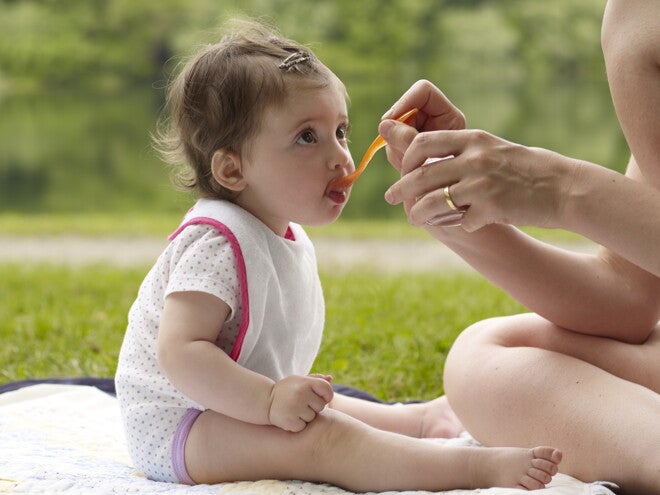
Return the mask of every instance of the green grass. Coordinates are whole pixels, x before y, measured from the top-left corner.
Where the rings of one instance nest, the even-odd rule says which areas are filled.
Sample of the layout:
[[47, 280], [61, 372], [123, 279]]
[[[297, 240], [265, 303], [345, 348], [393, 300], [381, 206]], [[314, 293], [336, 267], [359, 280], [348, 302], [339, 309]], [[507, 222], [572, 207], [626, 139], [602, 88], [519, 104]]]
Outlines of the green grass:
[[[173, 231], [181, 220], [182, 214], [176, 213], [151, 214], [115, 213], [111, 214], [97, 213], [51, 214], [17, 214], [5, 213], [0, 215], [0, 235], [28, 236], [33, 235], [51, 235], [114, 236], [150, 236], [165, 237]], [[431, 236], [422, 229], [414, 227], [408, 224], [405, 218], [402, 214], [398, 219], [341, 219], [328, 226], [306, 228], [311, 237], [337, 237], [357, 239], [408, 239], [431, 240]], [[524, 228], [531, 236], [551, 242], [579, 242], [584, 240], [581, 236], [567, 231], [535, 228]]]
[[144, 270], [121, 270], [110, 267], [92, 267], [76, 269], [46, 265], [33, 265], [26, 267], [4, 264], [0, 268], [0, 341], [0, 382], [31, 378], [74, 376], [110, 376], [114, 370], [128, 310], [144, 274]]
[[[442, 394], [442, 370], [448, 349], [460, 331], [475, 322], [491, 316], [518, 313], [524, 308], [477, 275], [440, 276], [435, 274], [398, 276], [355, 271], [349, 274], [322, 273], [327, 310], [325, 338], [314, 370], [334, 375], [336, 382], [361, 388], [387, 400], [426, 399]], [[106, 266], [72, 268], [46, 265], [21, 266], [0, 264], [0, 382], [31, 378], [73, 376], [113, 376], [126, 322], [126, 316], [146, 269], [122, 269]], [[90, 214], [60, 215], [21, 215], [1, 214], [0, 235], [166, 236], [180, 221], [179, 214], [148, 215]], [[312, 237], [340, 237], [358, 239], [432, 239], [425, 231], [410, 226], [403, 218], [392, 220], [340, 220], [329, 226], [308, 229]], [[581, 237], [566, 232], [528, 229], [535, 237], [561, 242], [580, 241]]]
[[496, 315], [521, 313], [524, 308], [478, 275], [456, 275], [444, 277], [435, 274], [413, 275], [387, 275], [362, 272], [346, 276], [322, 274], [326, 304], [326, 333], [315, 367], [317, 371], [332, 374], [336, 382], [356, 386], [388, 400], [429, 399], [442, 394], [442, 372], [446, 356], [453, 342], [460, 332], [472, 323]]
[[[521, 312], [523, 308], [481, 278], [473, 275], [442, 277], [435, 275], [390, 276], [376, 273], [359, 272], [346, 275], [322, 273], [327, 310], [325, 338], [314, 371], [333, 374], [335, 382], [362, 388], [386, 400], [429, 399], [442, 393], [442, 369], [447, 351], [460, 331], [472, 323], [489, 316]], [[104, 266], [73, 268], [44, 265], [23, 267], [0, 263], [0, 383], [29, 378], [84, 376], [113, 376], [126, 322], [126, 316], [146, 269], [123, 269]]]

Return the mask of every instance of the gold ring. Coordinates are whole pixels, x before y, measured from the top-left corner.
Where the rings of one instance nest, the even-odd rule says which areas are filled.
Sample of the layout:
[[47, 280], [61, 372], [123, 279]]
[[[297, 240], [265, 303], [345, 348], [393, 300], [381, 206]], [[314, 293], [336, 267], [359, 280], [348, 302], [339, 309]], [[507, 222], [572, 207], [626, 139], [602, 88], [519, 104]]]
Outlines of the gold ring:
[[449, 190], [450, 186], [445, 186], [443, 190], [445, 200], [451, 210], [457, 211], [459, 209], [453, 201]]

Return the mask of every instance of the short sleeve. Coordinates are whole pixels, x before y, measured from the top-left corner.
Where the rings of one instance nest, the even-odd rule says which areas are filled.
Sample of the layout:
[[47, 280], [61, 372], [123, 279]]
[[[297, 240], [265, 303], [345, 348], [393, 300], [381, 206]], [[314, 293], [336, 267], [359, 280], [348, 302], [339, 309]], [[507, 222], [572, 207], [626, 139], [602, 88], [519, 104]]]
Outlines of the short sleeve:
[[205, 225], [192, 225], [183, 230], [172, 242], [173, 255], [171, 261], [169, 280], [165, 292], [165, 297], [174, 292], [197, 291], [213, 295], [224, 301], [230, 308], [233, 316], [240, 303], [240, 284], [237, 274], [236, 256], [227, 237], [211, 226]]

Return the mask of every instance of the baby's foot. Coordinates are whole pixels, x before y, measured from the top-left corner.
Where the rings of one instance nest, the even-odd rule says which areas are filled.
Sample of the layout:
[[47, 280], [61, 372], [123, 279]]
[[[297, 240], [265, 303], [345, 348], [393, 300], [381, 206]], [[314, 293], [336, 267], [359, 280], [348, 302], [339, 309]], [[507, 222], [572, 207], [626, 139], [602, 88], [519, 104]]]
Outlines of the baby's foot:
[[420, 438], [456, 438], [464, 429], [462, 424], [447, 401], [446, 396], [442, 396], [425, 403], [419, 405], [425, 408], [423, 410]]
[[531, 490], [544, 488], [558, 471], [558, 466], [563, 455], [559, 450], [549, 447], [536, 447], [531, 449], [507, 448], [489, 448], [484, 450], [492, 455], [485, 462], [483, 474], [487, 477], [486, 481], [488, 486], [509, 487], [521, 488]]

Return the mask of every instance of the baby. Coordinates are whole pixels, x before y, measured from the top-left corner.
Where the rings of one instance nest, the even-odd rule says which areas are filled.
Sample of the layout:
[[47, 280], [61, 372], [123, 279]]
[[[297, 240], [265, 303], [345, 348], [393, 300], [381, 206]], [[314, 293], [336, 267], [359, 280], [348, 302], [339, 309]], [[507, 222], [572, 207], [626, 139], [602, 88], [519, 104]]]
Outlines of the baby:
[[319, 348], [324, 324], [324, 303], [313, 246], [300, 225], [326, 225], [338, 218], [349, 197], [350, 187], [334, 187], [332, 181], [355, 170], [347, 142], [349, 123], [344, 85], [308, 48], [284, 38], [260, 23], [244, 22], [214, 45], [206, 46], [187, 63], [170, 87], [170, 125], [157, 144], [171, 162], [187, 164], [189, 173], [181, 179], [200, 196], [145, 279], [131, 309], [116, 376], [117, 391], [129, 450], [136, 467], [155, 480], [193, 484], [265, 479], [297, 479], [331, 483], [356, 492], [398, 490], [441, 490], [495, 486], [542, 488], [556, 472], [561, 453], [552, 448], [458, 448], [418, 438], [439, 430], [448, 407], [444, 398], [424, 404], [395, 407], [363, 401], [334, 393], [327, 375], [308, 375]]

